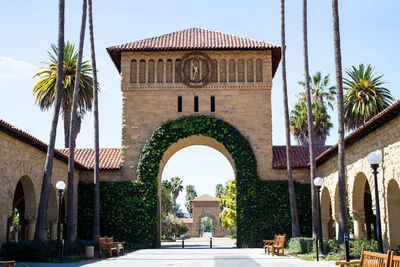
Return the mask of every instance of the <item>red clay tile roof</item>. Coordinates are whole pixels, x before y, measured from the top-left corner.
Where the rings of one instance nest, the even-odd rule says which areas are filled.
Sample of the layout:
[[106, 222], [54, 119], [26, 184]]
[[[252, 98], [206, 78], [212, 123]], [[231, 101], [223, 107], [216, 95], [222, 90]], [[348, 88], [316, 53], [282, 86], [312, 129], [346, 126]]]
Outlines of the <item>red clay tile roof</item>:
[[219, 201], [216, 197], [206, 194], [204, 194], [192, 200], [192, 202], [203, 201], [214, 201], [212, 202], [216, 201], [219, 202]]
[[[345, 148], [349, 147], [370, 133], [374, 131], [400, 115], [400, 99], [385, 109], [376, 115], [364, 124], [349, 134], [345, 138]], [[316, 158], [317, 165], [319, 165], [336, 155], [337, 155], [338, 151], [338, 145], [337, 143], [331, 147]]]
[[128, 43], [107, 48], [107, 50], [119, 72], [120, 72], [121, 54], [122, 51], [143, 51], [166, 50], [227, 50], [231, 49], [240, 50], [260, 50], [271, 49], [273, 52], [273, 75], [274, 75], [278, 67], [281, 55], [281, 46], [263, 41], [216, 31], [203, 28], [191, 28], [162, 35]]
[[[1, 131], [9, 135], [18, 140], [34, 147], [44, 152], [44, 153], [48, 153], [47, 152], [48, 145], [44, 142], [40, 140], [32, 135], [20, 129], [1, 119], [0, 120], [0, 131]], [[64, 162], [68, 163], [68, 157], [56, 150], [54, 152], [54, 157]], [[76, 161], [75, 167], [78, 169], [84, 169], [85, 167], [79, 163], [77, 162]]]
[[[99, 169], [119, 169], [120, 165], [121, 157], [121, 148], [100, 148], [100, 154], [99, 156], [100, 160], [100, 164]], [[82, 165], [88, 169], [94, 169], [94, 149], [88, 148], [76, 148], [75, 151], [75, 161]], [[68, 156], [69, 150], [67, 147], [62, 149], [57, 149], [64, 155]]]
[[[291, 168], [307, 168], [309, 161], [309, 146], [291, 146]], [[286, 146], [273, 146], [273, 168], [286, 169], [287, 167]], [[315, 148], [315, 153], [317, 157], [319, 155], [331, 147], [329, 146], [320, 146]]]

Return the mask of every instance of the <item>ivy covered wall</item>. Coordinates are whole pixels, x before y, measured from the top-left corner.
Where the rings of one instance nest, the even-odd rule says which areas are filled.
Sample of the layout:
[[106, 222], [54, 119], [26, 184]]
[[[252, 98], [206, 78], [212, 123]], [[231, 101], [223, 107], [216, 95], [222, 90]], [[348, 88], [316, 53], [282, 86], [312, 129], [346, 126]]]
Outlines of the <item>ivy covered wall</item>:
[[[130, 182], [100, 182], [101, 202], [101, 234], [114, 235], [116, 239], [127, 241], [133, 247], [155, 247], [157, 238], [157, 195], [158, 183], [157, 178], [161, 160], [168, 147], [179, 140], [194, 135], [201, 135], [212, 138], [224, 145], [235, 162], [237, 189], [237, 247], [255, 247], [260, 246], [263, 239], [270, 239], [276, 233], [286, 233], [290, 235], [291, 229], [287, 181], [262, 181], [258, 179], [256, 159], [249, 143], [238, 130], [228, 123], [213, 116], [197, 115], [191, 115], [167, 122], [155, 130], [144, 146], [138, 164], [137, 174], [138, 180]], [[92, 192], [91, 185], [80, 184], [79, 188], [78, 219], [78, 237], [90, 236]], [[303, 235], [309, 235], [311, 226], [310, 219], [311, 215], [310, 206], [310, 185], [299, 184], [295, 185], [300, 224]]]

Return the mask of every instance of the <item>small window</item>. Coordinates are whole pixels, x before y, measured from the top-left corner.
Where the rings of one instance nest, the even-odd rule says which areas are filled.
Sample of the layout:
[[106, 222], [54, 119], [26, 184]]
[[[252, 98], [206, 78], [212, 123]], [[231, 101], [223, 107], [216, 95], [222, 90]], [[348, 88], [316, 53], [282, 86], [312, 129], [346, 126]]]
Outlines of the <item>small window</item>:
[[160, 59], [157, 64], [157, 83], [163, 83], [164, 75], [164, 65], [163, 60]]
[[154, 60], [150, 60], [148, 66], [148, 83], [154, 83], [154, 81], [155, 65]]
[[194, 98], [194, 112], [198, 112], [199, 110], [199, 98], [200, 97], [196, 96]]
[[136, 60], [132, 60], [131, 63], [130, 74], [131, 78], [130, 76], [130, 82], [132, 83], [136, 83], [137, 81], [137, 62]]
[[261, 59], [257, 59], [256, 62], [256, 82], [261, 82], [263, 81], [262, 72], [263, 74], [262, 69], [262, 63]]
[[172, 83], [172, 60], [170, 59], [168, 59], [166, 63], [166, 82], [168, 83]]
[[181, 74], [180, 76], [181, 68], [181, 60], [179, 59], [178, 58], [175, 62], [175, 82], [181, 82]]
[[146, 64], [145, 60], [140, 60], [139, 67], [139, 83], [145, 83], [146, 81]]
[[241, 58], [238, 62], [238, 82], [244, 82], [244, 60], [242, 59]]
[[212, 75], [211, 79], [213, 79], [210, 81], [214, 82], [217, 82], [218, 80], [218, 65], [217, 60], [214, 59], [213, 62], [212, 71]]
[[221, 60], [220, 65], [220, 82], [226, 82], [226, 60], [222, 59], [224, 60]]
[[215, 96], [211, 96], [211, 104], [210, 102], [211, 106], [211, 112], [215, 112]]
[[229, 82], [235, 82], [236, 78], [235, 75], [236, 77], [235, 73], [236, 74], [235, 62], [232, 58], [230, 61], [229, 59]]
[[247, 82], [254, 82], [253, 65], [253, 60], [249, 59], [247, 61]]
[[182, 96], [178, 96], [178, 112], [182, 112]]

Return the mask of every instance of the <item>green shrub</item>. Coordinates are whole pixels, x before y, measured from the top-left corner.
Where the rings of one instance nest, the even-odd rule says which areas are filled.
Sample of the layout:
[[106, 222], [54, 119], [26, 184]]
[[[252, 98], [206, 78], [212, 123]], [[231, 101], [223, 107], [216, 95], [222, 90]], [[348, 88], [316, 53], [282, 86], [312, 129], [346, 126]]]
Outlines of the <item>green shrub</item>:
[[[6, 242], [2, 244], [2, 248], [1, 255], [3, 259], [8, 260], [24, 261], [33, 262], [45, 262], [52, 261], [56, 260], [57, 248], [57, 241], [53, 240], [48, 240], [44, 241], [20, 241], [16, 242], [14, 241]], [[80, 255], [85, 254], [85, 246], [95, 246], [95, 251], [97, 248], [97, 242], [84, 240], [77, 240], [74, 242], [65, 241], [64, 246], [64, 257], [76, 255]]]
[[[227, 149], [235, 164], [236, 194], [237, 247], [262, 247], [262, 240], [273, 238], [275, 233], [285, 233], [290, 237], [291, 230], [289, 197], [288, 196], [288, 181], [261, 181], [258, 176], [256, 159], [249, 143], [236, 128], [224, 121], [213, 116], [197, 115], [192, 115], [169, 121], [157, 128], [146, 142], [141, 153], [137, 167], [137, 180], [126, 182], [100, 182], [100, 194], [101, 198], [100, 217], [101, 234], [114, 235], [116, 239], [126, 241], [126, 246], [134, 248], [151, 248], [156, 246], [157, 236], [157, 216], [158, 184], [157, 179], [161, 160], [165, 152], [174, 143], [182, 139], [195, 135], [200, 135], [213, 138]], [[78, 201], [78, 237], [85, 239], [90, 238], [93, 210], [93, 185], [87, 185], [80, 183]], [[310, 184], [295, 183], [296, 200], [299, 219], [301, 233], [305, 236], [311, 235]]]
[[303, 237], [298, 237], [294, 238], [290, 238], [287, 247], [289, 250], [299, 254], [305, 254], [310, 253], [314, 250], [315, 244], [315, 242], [313, 238]]

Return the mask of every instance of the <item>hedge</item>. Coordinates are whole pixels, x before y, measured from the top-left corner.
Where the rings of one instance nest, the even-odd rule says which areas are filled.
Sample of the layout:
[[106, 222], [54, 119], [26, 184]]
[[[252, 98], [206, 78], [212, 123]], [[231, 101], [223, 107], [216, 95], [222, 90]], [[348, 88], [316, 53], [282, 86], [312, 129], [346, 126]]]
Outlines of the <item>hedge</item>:
[[[220, 143], [227, 149], [235, 163], [237, 187], [237, 247], [261, 247], [263, 239], [271, 239], [275, 233], [287, 233], [290, 238], [291, 228], [287, 181], [261, 181], [258, 177], [256, 159], [249, 143], [236, 128], [224, 121], [213, 116], [197, 115], [191, 116], [184, 116], [176, 120], [168, 121], [154, 131], [152, 135], [147, 141], [140, 156], [137, 169], [137, 180], [130, 182], [100, 182], [101, 206], [101, 234], [113, 235], [118, 239], [127, 241], [130, 246], [140, 248], [155, 247], [157, 238], [157, 215], [158, 183], [157, 178], [161, 160], [165, 151], [174, 143], [181, 139], [196, 135], [200, 135], [213, 138]], [[91, 229], [92, 203], [92, 186], [80, 184], [79, 189], [78, 222], [78, 236], [82, 238], [89, 237]], [[310, 235], [311, 225], [310, 196], [310, 187], [306, 184], [295, 183], [297, 205], [302, 235]]]
[[[30, 262], [45, 262], [52, 261], [56, 260], [56, 255], [57, 241], [53, 240], [41, 241], [25, 241], [21, 240], [17, 242], [13, 241], [3, 243], [2, 246], [1, 256], [3, 260], [10, 260]], [[81, 255], [85, 254], [85, 250], [86, 246], [95, 246], [95, 251], [97, 251], [97, 242], [90, 241], [84, 240], [77, 240], [74, 242], [65, 241], [64, 248], [64, 257], [76, 255]]]

